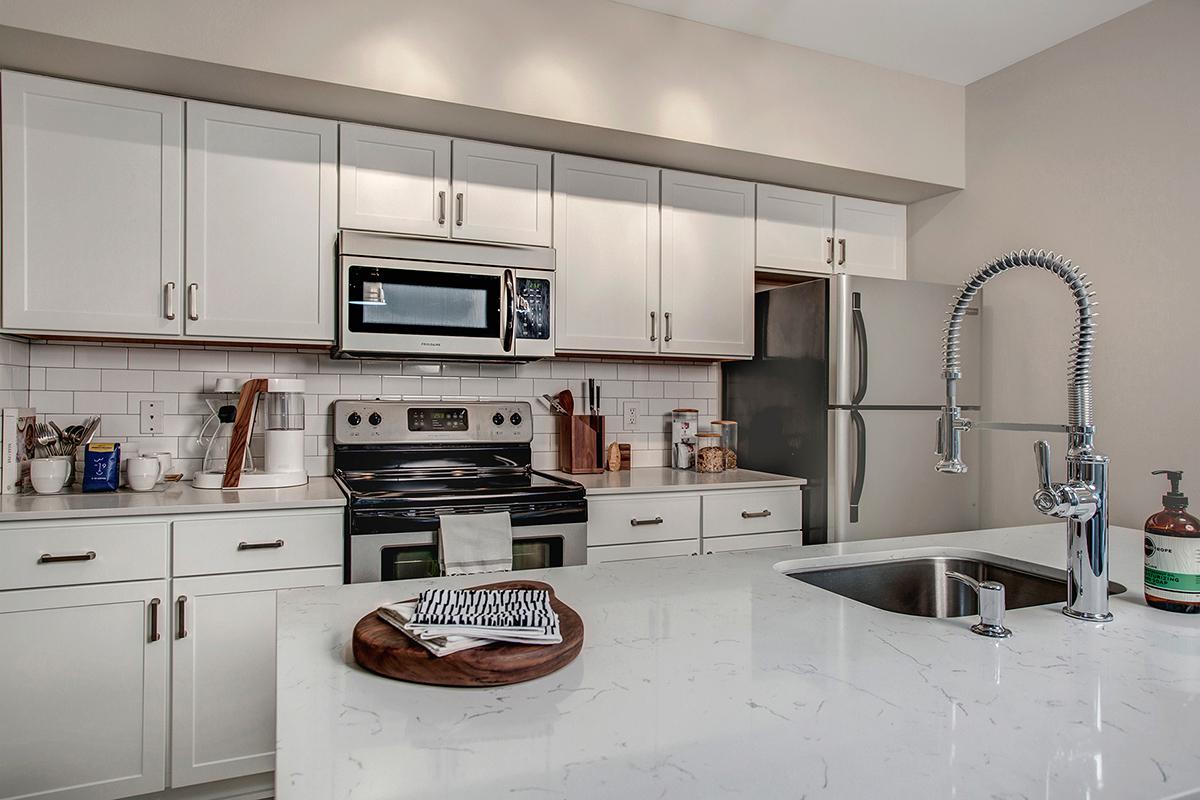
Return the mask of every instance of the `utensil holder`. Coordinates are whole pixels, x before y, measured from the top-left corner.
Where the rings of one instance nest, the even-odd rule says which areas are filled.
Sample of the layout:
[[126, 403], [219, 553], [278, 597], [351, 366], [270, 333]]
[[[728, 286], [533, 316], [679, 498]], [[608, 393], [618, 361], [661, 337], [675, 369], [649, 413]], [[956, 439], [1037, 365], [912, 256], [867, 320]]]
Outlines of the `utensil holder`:
[[559, 415], [557, 419], [558, 441], [558, 462], [559, 470], [573, 474], [595, 474], [604, 472], [603, 462], [605, 429], [605, 418], [601, 415]]

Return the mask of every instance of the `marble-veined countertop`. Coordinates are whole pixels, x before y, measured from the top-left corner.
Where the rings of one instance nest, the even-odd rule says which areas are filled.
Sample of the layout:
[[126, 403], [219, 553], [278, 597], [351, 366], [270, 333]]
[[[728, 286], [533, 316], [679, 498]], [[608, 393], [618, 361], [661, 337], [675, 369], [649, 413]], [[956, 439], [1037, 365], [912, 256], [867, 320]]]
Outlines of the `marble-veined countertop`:
[[550, 474], [578, 482], [584, 486], [589, 497], [612, 494], [688, 491], [703, 491], [723, 489], [761, 489], [799, 487], [808, 483], [805, 479], [746, 469], [737, 469], [715, 473], [698, 473], [693, 470], [682, 470], [665, 467], [639, 467], [628, 470], [590, 474], [571, 474], [555, 471]]
[[[1113, 528], [1111, 577], [1130, 588], [1111, 602], [1116, 621], [1103, 626], [1069, 620], [1056, 605], [1012, 610], [1006, 619], [1015, 636], [995, 641], [969, 633], [971, 618], [929, 619], [884, 612], [799, 582], [773, 569], [781, 561], [932, 547], [984, 552], [1063, 569], [1066, 524], [1039, 526], [777, 550], [638, 561], [521, 574], [550, 582], [586, 621], [585, 648], [577, 660], [556, 674], [519, 685], [487, 689], [449, 689], [401, 683], [367, 673], [355, 665], [347, 643], [355, 620], [384, 602], [413, 596], [427, 581], [289, 591], [279, 596], [277, 796], [280, 800], [362, 798], [863, 798], [1173, 798], [1200, 795], [1200, 618], [1151, 610], [1141, 595], [1142, 533]], [[441, 585], [469, 586], [489, 578], [446, 579]]]

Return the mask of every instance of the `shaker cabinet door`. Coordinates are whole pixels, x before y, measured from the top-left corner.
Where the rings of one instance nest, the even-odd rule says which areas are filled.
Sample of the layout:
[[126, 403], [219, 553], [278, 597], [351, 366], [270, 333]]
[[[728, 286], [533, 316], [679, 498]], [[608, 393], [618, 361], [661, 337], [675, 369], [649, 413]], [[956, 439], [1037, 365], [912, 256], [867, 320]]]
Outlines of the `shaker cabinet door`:
[[662, 171], [662, 354], [710, 357], [752, 357], [754, 349], [754, 183], [689, 173]]
[[186, 332], [192, 336], [250, 339], [277, 339], [329, 342], [334, 336], [334, 252], [337, 227], [337, 123], [313, 118], [191, 101], [187, 107], [187, 271], [184, 304], [187, 315]]
[[166, 581], [146, 581], [0, 592], [0, 638], [5, 652], [0, 664], [0, 799], [41, 797], [56, 800], [110, 800], [162, 790], [166, 777], [167, 672], [169, 640]]
[[903, 279], [907, 278], [907, 209], [903, 205], [839, 196], [835, 198], [835, 220], [837, 252], [834, 271], [858, 276]]
[[453, 143], [452, 172], [452, 237], [458, 239], [548, 247], [551, 242], [551, 152], [475, 141], [455, 139]]
[[371, 126], [343, 123], [340, 127], [339, 195], [339, 221], [342, 228], [435, 237], [449, 237], [451, 140], [447, 137]]
[[834, 255], [833, 226], [834, 199], [832, 195], [799, 189], [762, 184], [756, 186], [757, 195], [756, 226], [756, 264], [761, 270], [831, 274], [833, 270]]
[[2, 217], [3, 326], [14, 330], [163, 335], [179, 334], [182, 317], [179, 308], [183, 239], [183, 101], [162, 96], [5, 71], [0, 79], [0, 116], [3, 124]]
[[574, 156], [554, 155], [554, 245], [556, 252], [556, 351], [618, 353], [654, 353], [658, 352], [660, 255], [659, 169]]
[[172, 657], [172, 714], [171, 785], [177, 787], [271, 771], [274, 767], [276, 674], [276, 590], [341, 584], [341, 567], [211, 576], [179, 579], [172, 581], [171, 625]]

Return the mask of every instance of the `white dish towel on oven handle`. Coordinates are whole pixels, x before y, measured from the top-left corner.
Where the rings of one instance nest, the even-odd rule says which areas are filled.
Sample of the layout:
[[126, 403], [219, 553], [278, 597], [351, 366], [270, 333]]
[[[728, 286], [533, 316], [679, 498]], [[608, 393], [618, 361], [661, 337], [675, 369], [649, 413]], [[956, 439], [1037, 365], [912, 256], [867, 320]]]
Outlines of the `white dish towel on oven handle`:
[[443, 575], [450, 576], [512, 571], [512, 537], [511, 518], [508, 512], [495, 513], [455, 514], [439, 516], [439, 555]]

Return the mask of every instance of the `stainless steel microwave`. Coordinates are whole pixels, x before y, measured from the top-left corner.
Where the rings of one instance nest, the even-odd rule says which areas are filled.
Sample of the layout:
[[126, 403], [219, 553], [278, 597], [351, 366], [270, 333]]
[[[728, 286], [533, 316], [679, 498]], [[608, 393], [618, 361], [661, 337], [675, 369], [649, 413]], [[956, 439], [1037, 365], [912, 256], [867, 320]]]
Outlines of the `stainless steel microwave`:
[[554, 355], [554, 251], [549, 248], [521, 247], [416, 239], [343, 230], [339, 236], [339, 324], [334, 356], [528, 361]]

